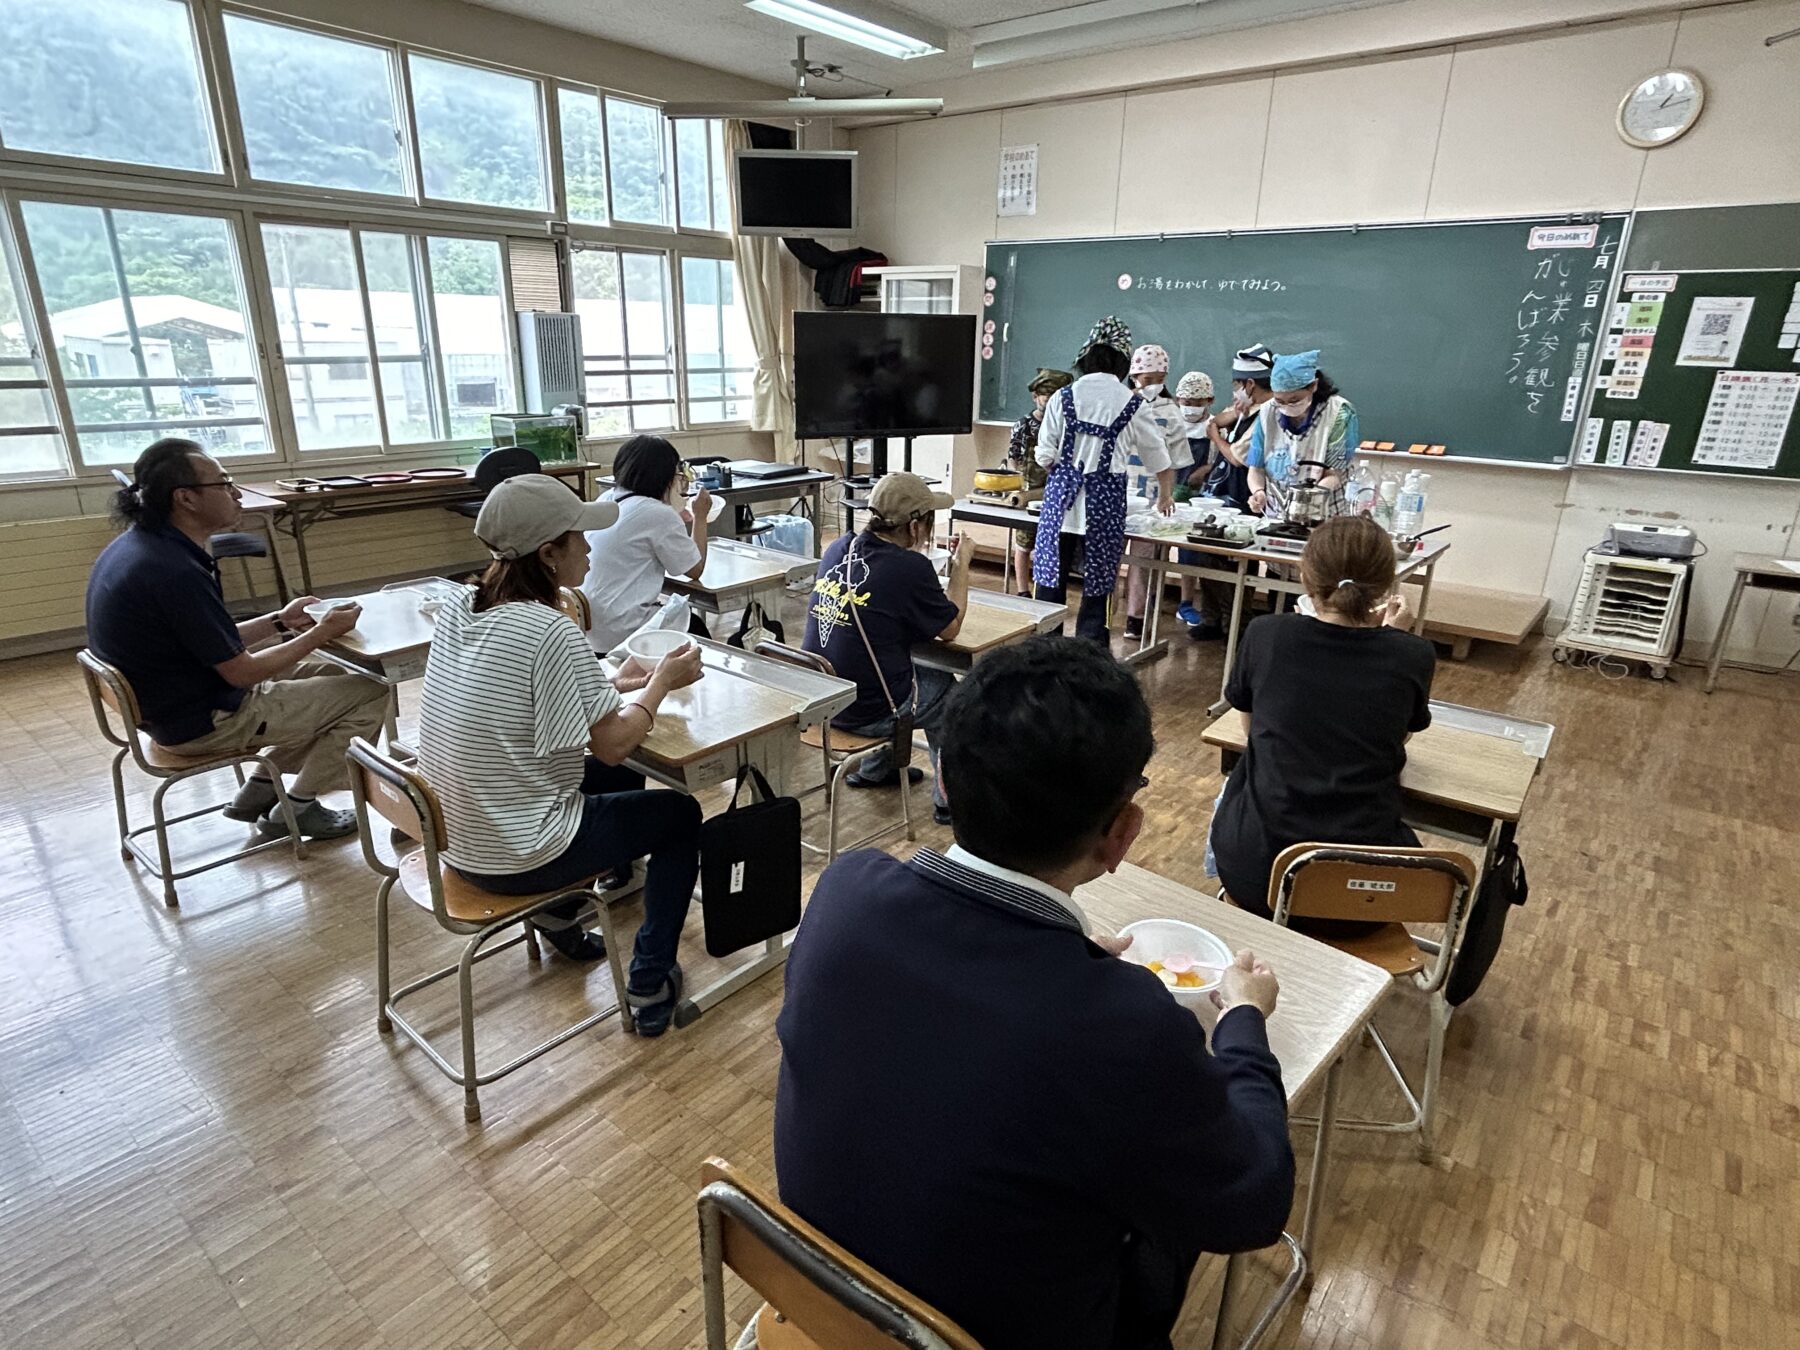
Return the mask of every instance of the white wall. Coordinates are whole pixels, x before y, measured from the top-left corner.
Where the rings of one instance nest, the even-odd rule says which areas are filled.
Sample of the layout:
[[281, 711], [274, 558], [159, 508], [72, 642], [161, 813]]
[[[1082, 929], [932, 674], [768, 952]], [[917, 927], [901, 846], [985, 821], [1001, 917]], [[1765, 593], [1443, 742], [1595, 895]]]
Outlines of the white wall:
[[[1753, 0], [1327, 64], [1235, 74], [1203, 83], [1032, 103], [853, 133], [867, 168], [863, 242], [900, 263], [982, 263], [987, 240], [1456, 218], [1569, 210], [1649, 208], [1800, 200], [1800, 39], [1769, 49], [1762, 38], [1800, 25], [1800, 0]], [[1728, 555], [1739, 549], [1799, 557], [1800, 484], [1598, 469], [1559, 471], [1435, 462], [1430, 515], [1457, 525], [1443, 575], [1467, 583], [1548, 595], [1558, 616], [1572, 596], [1583, 553], [1615, 518], [1644, 517], [1687, 521], [1709, 546], [1714, 560], [1699, 567], [1689, 635], [1709, 646], [1732, 578]], [[1625, 88], [1669, 63], [1696, 69], [1709, 91], [1702, 121], [1678, 144], [1649, 153], [1626, 146], [1613, 131], [1614, 110]], [[1037, 87], [1094, 90], [1097, 71], [1110, 71], [1117, 87], [1144, 81], [1148, 64], [1112, 56], [959, 80], [954, 101], [968, 107]], [[1791, 604], [1750, 593], [1730, 653], [1739, 659], [1785, 661], [1796, 641]], [[999, 147], [1034, 142], [1040, 146], [1040, 204], [1033, 218], [994, 218]], [[983, 427], [958, 450], [961, 474], [1004, 453], [1004, 432]], [[1373, 46], [1397, 43], [1392, 6], [1337, 17], [1334, 42], [1361, 13]], [[1327, 167], [1299, 182], [1280, 169], [1309, 161]], [[1245, 50], [1263, 39], [1256, 33], [1221, 38]]]

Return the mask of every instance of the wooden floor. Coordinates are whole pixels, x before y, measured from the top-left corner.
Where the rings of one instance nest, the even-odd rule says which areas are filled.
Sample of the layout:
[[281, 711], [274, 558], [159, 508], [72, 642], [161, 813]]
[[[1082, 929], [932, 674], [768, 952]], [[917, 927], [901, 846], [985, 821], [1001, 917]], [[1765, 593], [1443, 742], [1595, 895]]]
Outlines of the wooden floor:
[[[279, 851], [184, 883], [178, 913], [117, 856], [104, 759], [70, 655], [0, 664], [0, 1344], [9, 1347], [682, 1347], [702, 1344], [693, 1195], [699, 1160], [718, 1152], [767, 1179], [781, 979], [771, 976], [685, 1030], [637, 1043], [609, 1023], [484, 1091], [484, 1122], [464, 1124], [460, 1091], [374, 1027], [371, 881], [354, 843], [318, 846], [300, 871]], [[1534, 888], [1486, 987], [1451, 1025], [1441, 1117], [1444, 1166], [1428, 1169], [1391, 1137], [1339, 1135], [1314, 1285], [1266, 1344], [1324, 1350], [1400, 1347], [1800, 1347], [1800, 827], [1800, 680], [1728, 672], [1710, 699], [1690, 668], [1661, 685], [1553, 668], [1537, 641], [1439, 667], [1439, 697], [1555, 722], [1559, 732], [1519, 834]], [[1175, 654], [1143, 675], [1158, 715], [1149, 826], [1132, 860], [1195, 885], [1218, 765], [1198, 741], [1221, 653], [1177, 638]], [[482, 967], [483, 1044], [498, 1051], [609, 992], [607, 973], [510, 953]], [[443, 962], [454, 943], [411, 909], [397, 917], [399, 971]], [[1203, 1262], [1176, 1345], [1206, 1345], [1220, 1262]], [[1346, 1113], [1395, 1110], [1366, 1050], [1347, 1073]], [[1404, 996], [1382, 1015], [1403, 1058], [1422, 1055], [1424, 1020]], [[450, 1002], [439, 996], [425, 1017], [447, 1034]]]

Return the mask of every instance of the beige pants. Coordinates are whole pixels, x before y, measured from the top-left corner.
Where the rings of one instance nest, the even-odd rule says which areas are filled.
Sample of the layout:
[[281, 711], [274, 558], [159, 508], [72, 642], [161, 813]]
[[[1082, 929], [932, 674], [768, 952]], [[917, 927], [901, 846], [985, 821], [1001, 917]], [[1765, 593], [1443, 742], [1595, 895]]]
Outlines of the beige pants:
[[233, 712], [214, 712], [215, 728], [206, 735], [170, 748], [177, 753], [193, 755], [222, 751], [268, 748], [271, 760], [282, 772], [296, 774], [290, 790], [301, 797], [315, 797], [321, 792], [347, 786], [346, 754], [350, 740], [357, 735], [375, 742], [384, 723], [390, 696], [389, 686], [324, 661], [305, 660], [282, 678], [265, 681], [248, 691], [242, 705]]

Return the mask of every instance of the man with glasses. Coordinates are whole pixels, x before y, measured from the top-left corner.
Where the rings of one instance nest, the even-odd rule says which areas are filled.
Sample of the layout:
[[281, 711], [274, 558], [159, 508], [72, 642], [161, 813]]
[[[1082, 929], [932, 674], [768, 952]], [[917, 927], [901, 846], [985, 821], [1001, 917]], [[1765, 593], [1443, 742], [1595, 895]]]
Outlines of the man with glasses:
[[926, 848], [906, 863], [873, 849], [844, 855], [818, 881], [786, 966], [774, 1142], [781, 1199], [849, 1251], [956, 1320], [987, 1350], [1166, 1348], [1199, 1253], [1258, 1249], [1277, 1241], [1292, 1204], [1294, 1172], [1280, 1071], [1265, 1034], [1279, 989], [1271, 971], [1245, 951], [1225, 973], [1210, 1054], [1199, 1022], [1144, 968], [1116, 959], [1124, 944], [1091, 933], [1073, 892], [1122, 863], [1145, 821], [1136, 799], [1153, 746], [1150, 713], [1136, 680], [1095, 643], [1042, 636], [988, 655], [946, 700], [939, 729], [940, 770], [957, 843], [942, 855]]
[[[239, 490], [217, 462], [193, 441], [167, 437], [148, 447], [135, 463], [131, 480], [115, 497], [114, 516], [126, 529], [103, 550], [90, 576], [86, 604], [88, 640], [93, 652], [126, 675], [138, 697], [144, 728], [158, 745], [187, 756], [268, 747], [279, 770], [295, 775], [288, 790], [302, 835], [322, 840], [356, 833], [354, 812], [325, 808], [318, 794], [346, 786], [345, 752], [353, 735], [376, 739], [385, 717], [388, 687], [309, 656], [353, 627], [361, 610], [353, 605], [332, 611], [316, 624], [306, 611], [317, 597], [297, 597], [279, 612], [236, 623], [225, 607], [217, 566], [208, 548], [211, 535], [234, 527], [240, 515]], [[223, 814], [273, 833], [285, 832], [271, 781], [252, 775]], [[276, 637], [280, 644], [249, 650]]]

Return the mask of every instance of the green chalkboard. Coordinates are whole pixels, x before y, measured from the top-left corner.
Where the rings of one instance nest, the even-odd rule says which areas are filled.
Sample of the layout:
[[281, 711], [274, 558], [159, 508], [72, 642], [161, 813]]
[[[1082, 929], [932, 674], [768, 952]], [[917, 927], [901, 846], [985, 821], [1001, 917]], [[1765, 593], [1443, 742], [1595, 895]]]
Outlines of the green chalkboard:
[[[1621, 340], [1620, 356], [1629, 358], [1633, 341], [1650, 343], [1640, 376], [1633, 367], [1602, 357], [1577, 462], [1773, 478], [1800, 478], [1800, 417], [1789, 409], [1784, 424], [1763, 408], [1786, 399], [1800, 382], [1800, 363], [1796, 363], [1795, 335], [1782, 347], [1783, 329], [1800, 336], [1800, 269], [1650, 273], [1626, 272], [1619, 298], [1625, 313], [1608, 316], [1609, 330]], [[1747, 395], [1748, 415], [1783, 438], [1773, 466], [1710, 461], [1720, 450], [1702, 447], [1709, 407], [1720, 388], [1721, 368], [1679, 362], [1696, 303], [1717, 297], [1750, 301], [1748, 320], [1724, 381], [1733, 393]], [[1632, 451], [1646, 422], [1652, 430], [1666, 426], [1654, 463], [1634, 464]], [[1752, 386], [1743, 376], [1775, 375]], [[1619, 397], [1621, 378], [1636, 397]], [[1642, 304], [1632, 305], [1633, 294], [1645, 297]], [[1673, 290], [1635, 289], [1671, 285]]]
[[[1625, 218], [1617, 215], [1571, 220], [1507, 220], [1425, 225], [1002, 243], [987, 246], [993, 345], [982, 354], [981, 419], [1013, 420], [1030, 407], [1026, 384], [1039, 366], [1069, 368], [1094, 321], [1114, 313], [1130, 325], [1135, 339], [1169, 348], [1175, 374], [1192, 368], [1209, 372], [1222, 398], [1227, 396], [1231, 353], [1258, 340], [1281, 352], [1321, 348], [1323, 366], [1358, 409], [1364, 440], [1445, 445], [1449, 456], [1565, 465], [1583, 412], [1588, 360], [1606, 315]], [[1533, 233], [1534, 228], [1569, 231], [1592, 242], [1555, 244]]]

